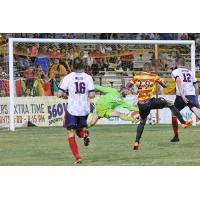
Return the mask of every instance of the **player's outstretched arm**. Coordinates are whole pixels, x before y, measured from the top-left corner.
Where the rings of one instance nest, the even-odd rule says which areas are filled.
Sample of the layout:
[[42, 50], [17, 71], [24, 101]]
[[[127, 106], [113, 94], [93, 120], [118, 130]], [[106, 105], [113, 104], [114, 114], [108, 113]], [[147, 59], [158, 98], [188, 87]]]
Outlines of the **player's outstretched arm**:
[[108, 87], [97, 85], [95, 85], [95, 91], [98, 92], [102, 93], [103, 94], [108, 94], [109, 93], [116, 92], [116, 89], [114, 88]]

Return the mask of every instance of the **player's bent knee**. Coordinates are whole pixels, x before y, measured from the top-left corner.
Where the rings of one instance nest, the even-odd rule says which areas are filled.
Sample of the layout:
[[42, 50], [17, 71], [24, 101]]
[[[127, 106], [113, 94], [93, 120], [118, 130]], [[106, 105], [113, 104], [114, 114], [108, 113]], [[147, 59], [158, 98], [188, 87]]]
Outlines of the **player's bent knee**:
[[165, 99], [165, 98], [160, 97], [159, 99], [163, 102], [163, 104], [167, 107], [173, 106], [173, 102]]
[[146, 123], [146, 119], [142, 119], [141, 117], [140, 122], [140, 123], [145, 125]]
[[173, 106], [173, 102], [169, 101], [167, 101], [166, 104], [167, 107]]
[[73, 137], [75, 137], [75, 131], [73, 129], [69, 129], [71, 130], [68, 130], [68, 138]]

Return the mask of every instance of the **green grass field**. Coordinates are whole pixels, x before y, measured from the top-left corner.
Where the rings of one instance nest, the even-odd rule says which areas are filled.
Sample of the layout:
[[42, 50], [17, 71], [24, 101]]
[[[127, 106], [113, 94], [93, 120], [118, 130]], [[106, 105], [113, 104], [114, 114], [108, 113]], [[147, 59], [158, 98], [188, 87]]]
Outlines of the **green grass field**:
[[[170, 125], [162, 125], [146, 126], [141, 142], [141, 147], [139, 151], [132, 151], [132, 142], [135, 138], [136, 126], [132, 125], [114, 125], [107, 126], [101, 125], [91, 129], [92, 136], [90, 145], [88, 147], [84, 147], [82, 139], [77, 138], [79, 149], [83, 162], [81, 165], [88, 166], [104, 165], [108, 166], [131, 165], [151, 165], [155, 166], [159, 165], [200, 165], [200, 134], [199, 127], [192, 127], [184, 130], [180, 127], [181, 132], [180, 137], [181, 141], [178, 143], [170, 143], [169, 141], [172, 136], [172, 130]], [[46, 128], [38, 127], [29, 127], [27, 128], [18, 128], [15, 133], [11, 133], [4, 129], [0, 129], [0, 165], [3, 166], [7, 165], [16, 166], [16, 165], [25, 166], [29, 165], [33, 166], [37, 165], [42, 166], [56, 165], [57, 166], [73, 165], [74, 159], [69, 148], [67, 138], [67, 131], [61, 127], [50, 127]]]

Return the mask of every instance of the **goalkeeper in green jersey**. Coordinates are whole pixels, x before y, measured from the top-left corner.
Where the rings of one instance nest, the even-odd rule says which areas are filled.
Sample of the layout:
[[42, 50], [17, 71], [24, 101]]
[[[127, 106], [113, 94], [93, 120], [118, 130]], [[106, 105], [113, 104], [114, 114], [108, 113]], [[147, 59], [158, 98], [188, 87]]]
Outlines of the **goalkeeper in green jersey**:
[[88, 127], [94, 126], [98, 120], [98, 119], [103, 118], [119, 117], [122, 120], [128, 121], [135, 122], [140, 119], [139, 118], [139, 113], [138, 113], [132, 117], [133, 116], [127, 116], [120, 112], [115, 110], [115, 109], [120, 108], [125, 108], [129, 110], [130, 111], [138, 112], [139, 111], [137, 107], [134, 107], [127, 103], [124, 99], [129, 93], [129, 89], [123, 88], [119, 91], [117, 89], [110, 87], [105, 87], [97, 85], [95, 85], [95, 91], [103, 94], [95, 103], [96, 105], [94, 110], [93, 113], [90, 113], [87, 120]]

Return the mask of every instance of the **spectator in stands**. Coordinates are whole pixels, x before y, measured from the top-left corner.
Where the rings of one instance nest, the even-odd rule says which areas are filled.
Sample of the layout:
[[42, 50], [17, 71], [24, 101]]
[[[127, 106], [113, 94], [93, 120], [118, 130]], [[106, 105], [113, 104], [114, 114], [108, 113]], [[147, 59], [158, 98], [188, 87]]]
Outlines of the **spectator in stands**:
[[24, 96], [32, 96], [31, 93], [32, 89], [28, 88], [27, 89], [26, 87]]
[[159, 34], [157, 33], [150, 33], [149, 35], [149, 39], [152, 40], [159, 40], [160, 38]]
[[123, 69], [119, 67], [121, 67], [121, 62], [122, 64], [120, 57], [119, 57], [114, 56], [110, 58], [108, 65], [108, 70], [110, 71], [114, 71], [121, 70]]
[[30, 67], [29, 65], [28, 69], [27, 69], [23, 72], [23, 76], [26, 80], [25, 81], [26, 88], [32, 90], [35, 79], [36, 74], [35, 73], [31, 65]]
[[63, 65], [60, 64], [59, 59], [54, 59], [54, 64], [50, 66], [49, 71], [49, 78], [55, 78], [60, 80], [62, 78], [68, 73]]
[[88, 51], [88, 55], [86, 60], [86, 64], [90, 67], [94, 64], [94, 60], [92, 56], [91, 51]]
[[99, 39], [108, 39], [108, 34], [106, 33], [101, 33], [99, 37]]
[[59, 48], [55, 47], [53, 47], [53, 50], [52, 50], [50, 55], [51, 59], [60, 59], [61, 57], [61, 53]]
[[8, 79], [8, 76], [6, 72], [4, 71], [3, 66], [0, 65], [0, 79]]
[[118, 34], [116, 33], [109, 33], [108, 35], [108, 39], [112, 39], [113, 40], [118, 39]]
[[196, 71], [200, 71], [200, 58], [198, 61], [197, 59], [196, 66]]
[[138, 33], [136, 37], [136, 40], [149, 40], [150, 39], [150, 35], [147, 33]]
[[38, 66], [39, 65], [41, 66], [43, 71], [45, 72], [43, 73], [48, 73], [49, 68], [50, 64], [50, 61], [48, 53], [47, 47], [41, 47], [40, 49], [39, 47], [39, 52], [38, 56], [35, 60], [34, 62], [34, 66]]
[[83, 50], [80, 51], [80, 56], [78, 57], [82, 58], [85, 58], [85, 54]]
[[39, 33], [39, 38], [47, 38], [47, 33]]
[[39, 64], [36, 68], [35, 73], [35, 78], [38, 79], [47, 79], [48, 78], [48, 74], [43, 71], [41, 66]]
[[98, 45], [96, 45], [96, 47], [91, 53], [91, 54], [95, 61], [94, 63], [99, 66], [97, 68], [101, 69], [105, 68], [103, 67], [104, 59], [103, 54], [100, 50], [100, 46]]
[[107, 43], [104, 47], [106, 52], [111, 52], [112, 50], [112, 49], [111, 45], [107, 45]]
[[77, 45], [73, 47], [73, 59], [77, 58], [75, 57], [80, 57], [80, 53], [81, 51], [79, 46]]
[[26, 78], [35, 78], [35, 73], [32, 67], [33, 66], [29, 66], [26, 70], [23, 71], [23, 77]]
[[133, 64], [134, 56], [132, 51], [128, 50], [127, 46], [122, 50], [121, 49], [121, 54], [120, 58], [121, 60], [121, 66], [124, 71], [131, 70], [132, 72], [133, 68]]
[[75, 37], [74, 33], [63, 33], [62, 36], [63, 39], [74, 39]]
[[40, 33], [39, 35], [39, 33], [34, 33], [33, 36], [35, 38], [39, 38]]
[[118, 39], [118, 34], [116, 33], [101, 33], [99, 37], [99, 39]]
[[172, 40], [172, 35], [169, 33], [161, 33], [160, 35], [160, 39], [163, 40]]
[[74, 59], [74, 51], [73, 47], [69, 49], [69, 58], [72, 62]]
[[39, 44], [38, 43], [34, 45], [33, 46], [31, 50], [31, 56], [33, 57], [37, 57], [38, 55], [39, 48]]
[[103, 45], [98, 45], [98, 48], [101, 53], [104, 54], [106, 53], [105, 45], [101, 44]]
[[138, 33], [136, 36], [136, 40], [141, 40], [142, 36], [142, 33]]
[[188, 34], [186, 33], [178, 33], [178, 40], [188, 40]]
[[19, 70], [22, 71], [27, 70], [30, 66], [30, 61], [27, 56], [24, 55], [22, 56], [17, 57], [18, 65]]
[[61, 53], [60, 64], [64, 66], [68, 72], [71, 72], [71, 67], [70, 67], [72, 62], [70, 60], [70, 56], [69, 52], [65, 49], [63, 49], [65, 48], [61, 49]]

